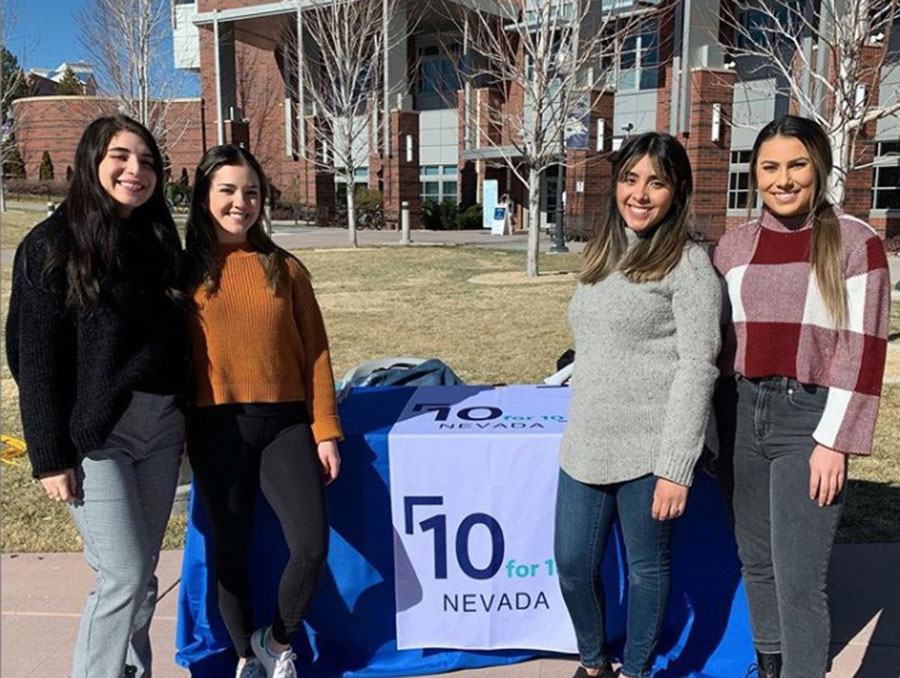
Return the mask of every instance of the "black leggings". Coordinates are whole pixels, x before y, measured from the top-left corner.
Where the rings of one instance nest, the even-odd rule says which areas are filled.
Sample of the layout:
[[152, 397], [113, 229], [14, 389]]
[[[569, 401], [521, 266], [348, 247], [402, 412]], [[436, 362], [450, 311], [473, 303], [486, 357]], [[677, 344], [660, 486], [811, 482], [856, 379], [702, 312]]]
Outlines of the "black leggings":
[[299, 627], [317, 588], [328, 547], [328, 526], [317, 452], [304, 403], [286, 403], [221, 405], [194, 409], [189, 417], [188, 450], [196, 484], [211, 524], [214, 543], [214, 563], [220, 611], [238, 655], [244, 657], [252, 655], [249, 639], [253, 630], [249, 591], [248, 558], [257, 488], [261, 489], [279, 519], [290, 553], [290, 559], [281, 577], [276, 617], [272, 626], [272, 635], [277, 642], [287, 644]]

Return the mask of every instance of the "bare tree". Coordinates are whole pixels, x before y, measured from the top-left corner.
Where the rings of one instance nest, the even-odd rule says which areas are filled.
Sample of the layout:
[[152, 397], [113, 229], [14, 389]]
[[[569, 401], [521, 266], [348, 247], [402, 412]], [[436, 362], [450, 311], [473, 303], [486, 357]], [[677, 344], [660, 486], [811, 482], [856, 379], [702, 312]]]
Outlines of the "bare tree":
[[12, 103], [15, 99], [26, 95], [26, 82], [25, 75], [16, 58], [8, 48], [7, 35], [17, 21], [17, 14], [14, 5], [7, 0], [0, 0], [0, 212], [6, 212], [6, 202], [4, 177], [7, 166], [11, 159], [17, 155], [15, 140], [14, 121], [11, 115]]
[[179, 88], [178, 77], [168, 65], [171, 55], [164, 47], [169, 31], [169, 2], [165, 0], [89, 0], [77, 12], [76, 19], [80, 29], [80, 41], [95, 63], [101, 88], [116, 101], [121, 111], [142, 123], [162, 142], [166, 137], [167, 112], [171, 98]]
[[281, 80], [275, 77], [269, 69], [261, 68], [260, 51], [254, 48], [246, 49], [238, 47], [235, 51], [235, 91], [238, 105], [246, 116], [252, 110], [253, 123], [250, 147], [264, 168], [268, 166], [275, 160], [274, 144], [269, 132], [281, 103], [279, 93], [283, 87]]
[[656, 11], [650, 5], [638, 12], [604, 12], [599, 0], [498, 0], [488, 12], [480, 7], [465, 14], [466, 20], [458, 29], [468, 37], [468, 54], [460, 71], [461, 79], [472, 87], [488, 88], [494, 95], [479, 103], [488, 118], [478, 123], [478, 145], [493, 147], [501, 162], [528, 190], [528, 215], [527, 276], [538, 276], [540, 187], [542, 174], [551, 167], [565, 165], [565, 138], [585, 134], [584, 112], [588, 110], [591, 92], [610, 86], [617, 44], [625, 37], [634, 33], [641, 22], [651, 19]]
[[830, 195], [835, 204], [843, 203], [847, 173], [861, 167], [858, 140], [866, 125], [897, 113], [900, 109], [900, 92], [895, 91], [890, 99], [876, 103], [878, 85], [894, 65], [888, 59], [889, 34], [898, 10], [897, 0], [759, 0], [739, 0], [724, 8], [722, 18], [727, 50], [732, 59], [741, 60], [746, 86], [752, 89], [755, 83], [769, 83], [769, 92], [788, 96], [800, 113], [817, 121], [829, 134], [836, 165], [830, 179]]
[[301, 136], [300, 153], [305, 155], [306, 149], [302, 143], [307, 106], [320, 127], [316, 131], [323, 141], [315, 157], [306, 157], [320, 168], [342, 178], [347, 185], [347, 206], [349, 241], [352, 246], [358, 246], [354, 184], [356, 169], [365, 165], [365, 151], [369, 130], [369, 106], [373, 106], [386, 85], [384, 77], [385, 42], [388, 50], [409, 35], [409, 23], [401, 30], [390, 30], [391, 21], [398, 13], [401, 0], [321, 0], [304, 10], [298, 21], [300, 40], [293, 44], [292, 58], [295, 63], [302, 62], [300, 85], [295, 87], [297, 100], [301, 102], [299, 109]]

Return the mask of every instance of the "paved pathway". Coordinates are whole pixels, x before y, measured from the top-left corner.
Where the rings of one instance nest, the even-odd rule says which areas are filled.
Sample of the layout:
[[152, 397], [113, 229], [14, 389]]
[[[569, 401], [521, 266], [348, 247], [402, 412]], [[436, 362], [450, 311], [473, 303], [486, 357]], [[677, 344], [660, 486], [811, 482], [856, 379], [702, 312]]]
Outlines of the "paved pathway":
[[[0, 599], [2, 618], [0, 625], [0, 674], [5, 678], [61, 678], [67, 674], [73, 642], [84, 597], [90, 589], [92, 575], [78, 553], [62, 554], [4, 554], [0, 559], [3, 583]], [[900, 544], [861, 544], [857, 545], [838, 545], [833, 556], [829, 586], [833, 610], [833, 667], [827, 678], [897, 678], [900, 673], [900, 587], [897, 576], [900, 571]], [[174, 637], [181, 551], [163, 552], [158, 570], [162, 595], [152, 629], [155, 654], [154, 677], [159, 678], [185, 678], [188, 674], [174, 664]], [[572, 660], [539, 660], [508, 667], [458, 672], [452, 675], [468, 678], [570, 678], [576, 666]]]

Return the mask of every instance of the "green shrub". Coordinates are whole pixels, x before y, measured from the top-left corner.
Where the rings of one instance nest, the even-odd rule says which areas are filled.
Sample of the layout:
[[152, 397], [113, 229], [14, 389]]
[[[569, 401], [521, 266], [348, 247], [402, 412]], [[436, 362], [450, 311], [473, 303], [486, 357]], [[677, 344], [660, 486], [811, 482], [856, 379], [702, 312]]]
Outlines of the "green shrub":
[[26, 175], [25, 165], [17, 145], [14, 141], [10, 140], [5, 143], [6, 148], [2, 150], [5, 160], [3, 168], [3, 172], [5, 176], [10, 178], [25, 179]]
[[481, 204], [474, 204], [459, 213], [458, 222], [458, 230], [474, 230], [483, 228], [483, 209]]
[[355, 207], [362, 210], [378, 208], [383, 206], [383, 196], [381, 192], [376, 189], [372, 189], [361, 187], [356, 187], [354, 194]]
[[422, 202], [421, 210], [422, 222], [423, 227], [430, 230], [466, 230], [482, 228], [482, 209], [480, 205], [473, 205], [461, 211], [459, 206], [450, 202], [438, 202], [431, 199], [427, 199]]

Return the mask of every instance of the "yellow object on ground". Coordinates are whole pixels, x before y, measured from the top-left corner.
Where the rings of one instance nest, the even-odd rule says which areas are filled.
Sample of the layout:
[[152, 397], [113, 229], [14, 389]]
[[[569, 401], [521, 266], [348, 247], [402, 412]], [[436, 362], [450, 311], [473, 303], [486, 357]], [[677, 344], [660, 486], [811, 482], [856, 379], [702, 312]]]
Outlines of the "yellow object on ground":
[[7, 464], [15, 466], [25, 466], [15, 459], [25, 455], [26, 449], [26, 445], [23, 440], [13, 437], [4, 435], [0, 435], [0, 444], [2, 444], [2, 450], [0, 450], [0, 461]]

